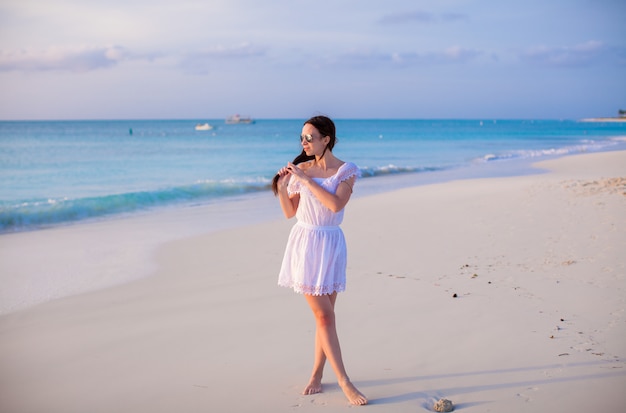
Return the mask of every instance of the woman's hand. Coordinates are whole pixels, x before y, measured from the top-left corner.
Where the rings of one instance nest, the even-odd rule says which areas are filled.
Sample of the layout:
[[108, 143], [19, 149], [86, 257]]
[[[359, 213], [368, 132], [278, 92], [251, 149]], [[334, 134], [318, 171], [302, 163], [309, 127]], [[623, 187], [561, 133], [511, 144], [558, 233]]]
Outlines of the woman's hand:
[[307, 180], [310, 179], [304, 172], [302, 169], [290, 162], [286, 166], [280, 169], [277, 173], [279, 176], [278, 184], [280, 188], [285, 188], [288, 186], [291, 176], [293, 176], [298, 179], [306, 183]]
[[292, 171], [289, 166], [293, 166], [296, 169], [300, 169], [289, 163], [288, 165], [282, 168], [277, 172], [279, 176], [278, 182], [277, 182], [279, 191], [278, 193], [281, 207], [286, 218], [292, 218], [296, 213], [299, 203], [299, 194], [295, 194], [289, 197], [287, 189], [289, 183], [292, 175]]
[[288, 166], [286, 166], [282, 168], [276, 173], [279, 175], [278, 183], [278, 187], [279, 189], [283, 189], [287, 188], [289, 181], [291, 173], [288, 168]]
[[283, 169], [286, 169], [288, 173], [294, 176], [298, 179], [304, 182], [305, 182], [310, 178], [306, 175], [302, 169], [290, 162], [289, 162], [285, 168]]

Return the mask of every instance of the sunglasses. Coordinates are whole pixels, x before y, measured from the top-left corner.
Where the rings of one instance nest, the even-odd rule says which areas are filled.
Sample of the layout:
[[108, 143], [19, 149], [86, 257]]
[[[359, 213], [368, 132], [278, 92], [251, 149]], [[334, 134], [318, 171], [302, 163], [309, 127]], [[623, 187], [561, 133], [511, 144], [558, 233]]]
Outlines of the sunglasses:
[[306, 142], [311, 143], [313, 140], [314, 139], [312, 135], [310, 134], [304, 134], [300, 135], [300, 142], [304, 142], [302, 141], [306, 140]]

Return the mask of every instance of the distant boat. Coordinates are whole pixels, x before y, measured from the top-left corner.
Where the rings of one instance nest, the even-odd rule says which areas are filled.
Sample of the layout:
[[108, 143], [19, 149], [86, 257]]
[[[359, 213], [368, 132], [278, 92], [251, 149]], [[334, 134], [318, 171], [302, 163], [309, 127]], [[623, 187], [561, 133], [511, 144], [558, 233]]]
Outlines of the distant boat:
[[251, 118], [249, 117], [241, 117], [238, 113], [227, 118], [225, 121], [228, 124], [252, 124], [256, 122]]
[[208, 123], [203, 123], [205, 124], [198, 124], [195, 126], [195, 130], [198, 131], [205, 131], [212, 130], [213, 128], [213, 126]]

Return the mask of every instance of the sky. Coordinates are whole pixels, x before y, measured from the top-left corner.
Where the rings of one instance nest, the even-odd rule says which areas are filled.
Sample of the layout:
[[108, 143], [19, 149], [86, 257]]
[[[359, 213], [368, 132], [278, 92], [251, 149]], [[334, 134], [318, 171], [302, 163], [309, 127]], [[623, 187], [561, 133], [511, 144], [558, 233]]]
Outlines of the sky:
[[616, 116], [619, 109], [626, 109], [626, 0], [380, 0], [266, 0], [0, 0], [0, 120], [54, 119], [220, 119], [236, 113], [257, 118], [304, 118], [321, 113], [337, 118], [577, 119], [598, 116]]

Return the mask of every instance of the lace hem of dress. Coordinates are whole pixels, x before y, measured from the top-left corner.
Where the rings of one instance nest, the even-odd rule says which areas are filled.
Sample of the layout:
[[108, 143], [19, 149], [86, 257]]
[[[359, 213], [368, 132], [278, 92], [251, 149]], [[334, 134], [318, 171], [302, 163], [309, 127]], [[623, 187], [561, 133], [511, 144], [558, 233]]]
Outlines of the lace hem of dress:
[[340, 283], [336, 283], [331, 286], [310, 286], [297, 283], [280, 283], [279, 281], [278, 285], [282, 287], [290, 288], [294, 290], [294, 292], [301, 294], [318, 296], [325, 295], [333, 294], [335, 292], [341, 292], [345, 291], [345, 284]]

